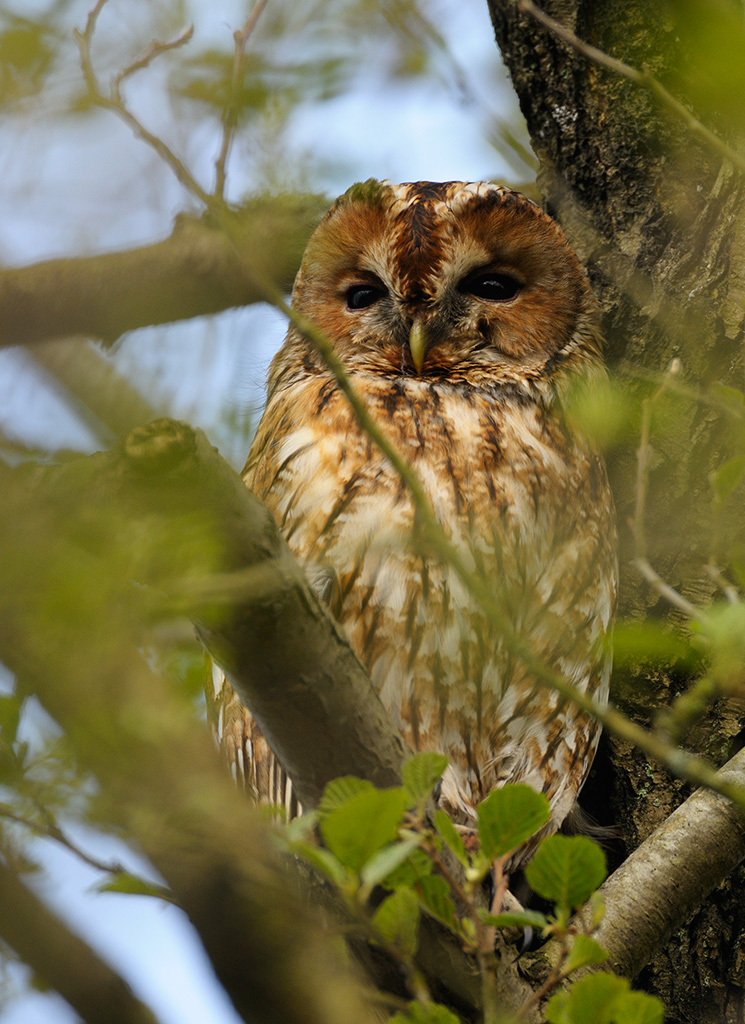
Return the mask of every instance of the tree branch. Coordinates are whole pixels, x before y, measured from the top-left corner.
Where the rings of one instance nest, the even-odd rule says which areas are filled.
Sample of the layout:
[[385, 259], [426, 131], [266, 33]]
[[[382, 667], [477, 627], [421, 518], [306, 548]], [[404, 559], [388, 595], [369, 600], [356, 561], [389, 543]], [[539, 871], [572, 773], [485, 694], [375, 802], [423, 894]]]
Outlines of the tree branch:
[[[605, 916], [594, 936], [609, 953], [609, 960], [602, 966], [629, 977], [635, 976], [678, 929], [685, 924], [712, 890], [724, 880], [745, 857], [745, 819], [728, 799], [708, 790], [698, 790], [673, 812], [626, 860], [607, 880], [600, 889], [606, 908]], [[745, 751], [740, 751], [717, 773], [723, 783], [740, 787], [745, 785]], [[552, 964], [559, 956], [558, 944], [551, 942], [541, 952]], [[584, 926], [590, 921], [593, 911], [588, 907], [578, 915], [578, 922]]]
[[249, 274], [255, 268], [259, 280], [271, 280], [280, 292], [289, 292], [308, 237], [328, 204], [317, 197], [266, 196], [250, 200], [239, 212], [222, 214], [231, 224], [230, 239], [207, 218], [180, 217], [169, 239], [142, 248], [73, 259], [55, 259], [26, 267], [0, 270], [0, 344], [21, 344], [72, 335], [88, 335], [111, 343], [127, 330], [185, 319], [265, 300], [264, 291]]
[[0, 862], [0, 935], [39, 976], [66, 1000], [88, 1024], [157, 1024], [154, 1014], [133, 995], [127, 983], [78, 936], [73, 932], [26, 887], [12, 870]]

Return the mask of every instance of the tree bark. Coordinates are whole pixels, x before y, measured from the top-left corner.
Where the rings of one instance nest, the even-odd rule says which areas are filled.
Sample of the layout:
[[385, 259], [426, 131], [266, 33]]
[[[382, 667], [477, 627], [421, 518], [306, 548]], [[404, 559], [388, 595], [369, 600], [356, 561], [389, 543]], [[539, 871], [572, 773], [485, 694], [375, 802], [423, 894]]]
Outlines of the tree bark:
[[[587, 60], [510, 0], [489, 0], [496, 37], [516, 89], [540, 165], [539, 180], [548, 210], [558, 218], [583, 260], [602, 306], [609, 365], [635, 402], [644, 396], [674, 358], [682, 361], [681, 383], [691, 392], [704, 392], [713, 381], [741, 388], [745, 315], [745, 219], [743, 215], [743, 175], [700, 141], [648, 91]], [[665, 423], [652, 434], [654, 456], [645, 515], [649, 559], [661, 576], [694, 603], [709, 601], [713, 587], [704, 569], [712, 549], [710, 473], [727, 457], [726, 423], [714, 404], [692, 400], [677, 389], [663, 411]], [[641, 985], [665, 999], [669, 1021], [741, 1021], [745, 980], [745, 913], [740, 896], [741, 867], [717, 890], [638, 979]], [[645, 68], [673, 90], [682, 84], [695, 57], [695, 34], [687, 17], [724, 17], [725, 10], [693, 4], [667, 10], [635, 0], [589, 4], [577, 0], [548, 0], [542, 8], [583, 40], [637, 68]], [[586, 804], [605, 821], [620, 826], [623, 848], [614, 851], [614, 863], [639, 845], [686, 795], [686, 788], [628, 746], [606, 737], [586, 792]], [[629, 564], [636, 550], [627, 524], [635, 509], [636, 441], [618, 447], [607, 456], [621, 525], [621, 618], [640, 619], [646, 616], [680, 625], [681, 619]], [[612, 697], [625, 711], [646, 725], [685, 684], [685, 665], [624, 665], [615, 675]], [[721, 701], [687, 741], [720, 765], [742, 744], [739, 707]], [[729, 43], [742, 51], [742, 28], [734, 23]], [[680, 97], [697, 112], [695, 87]], [[740, 517], [722, 529], [742, 528]]]

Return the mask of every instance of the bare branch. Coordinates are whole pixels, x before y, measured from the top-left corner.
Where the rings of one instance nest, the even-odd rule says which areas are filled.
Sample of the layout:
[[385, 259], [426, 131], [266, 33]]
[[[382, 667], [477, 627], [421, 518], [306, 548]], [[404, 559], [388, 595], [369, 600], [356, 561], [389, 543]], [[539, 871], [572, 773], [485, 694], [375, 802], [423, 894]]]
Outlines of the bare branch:
[[[608, 952], [610, 958], [604, 967], [633, 978], [676, 930], [683, 926], [706, 897], [745, 857], [745, 817], [718, 793], [700, 789], [675, 810], [627, 859], [600, 888], [607, 909], [595, 937]], [[717, 774], [723, 785], [741, 788], [745, 785], [745, 751], [740, 751]], [[559, 956], [556, 943], [550, 943], [540, 952], [552, 962]], [[588, 907], [579, 916], [579, 922], [586, 925], [594, 912]]]
[[212, 203], [211, 197], [199, 184], [180, 159], [163, 140], [149, 131], [127, 107], [122, 98], [120, 90], [121, 82], [129, 75], [150, 63], [156, 56], [185, 43], [192, 37], [189, 29], [171, 43], [153, 43], [143, 57], [126, 68], [113, 80], [108, 96], [101, 89], [92, 63], [91, 46], [98, 17], [107, 0], [99, 0], [89, 14], [84, 31], [74, 30], [74, 36], [80, 51], [81, 67], [91, 101], [96, 105], [114, 112], [129, 126], [133, 133], [153, 148], [158, 155], [171, 169], [181, 184], [207, 207]]
[[280, 294], [289, 292], [307, 239], [328, 203], [316, 196], [263, 196], [251, 200], [239, 211], [227, 212], [219, 228], [205, 218], [180, 217], [169, 239], [139, 249], [71, 259], [54, 259], [26, 267], [0, 270], [0, 344], [22, 344], [73, 335], [93, 337], [108, 342], [137, 327], [181, 320], [265, 300], [265, 289], [257, 285], [250, 272], [273, 282]]
[[223, 114], [223, 129], [221, 147], [215, 163], [216, 174], [214, 195], [218, 199], [223, 200], [225, 190], [227, 161], [234, 137], [238, 121], [240, 96], [242, 88], [244, 75], [245, 51], [248, 40], [254, 29], [259, 17], [266, 6], [267, 0], [256, 0], [243, 28], [234, 33], [235, 48], [229, 99]]
[[64, 997], [88, 1024], [157, 1024], [155, 1016], [145, 1005], [135, 998], [126, 982], [36, 897], [20, 880], [12, 870], [0, 862], [0, 935], [41, 978]]

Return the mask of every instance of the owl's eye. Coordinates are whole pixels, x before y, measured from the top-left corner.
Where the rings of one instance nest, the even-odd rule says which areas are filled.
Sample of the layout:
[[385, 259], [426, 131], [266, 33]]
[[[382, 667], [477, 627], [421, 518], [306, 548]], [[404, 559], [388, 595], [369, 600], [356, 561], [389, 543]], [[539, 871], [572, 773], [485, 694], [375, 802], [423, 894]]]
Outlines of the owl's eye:
[[356, 284], [349, 287], [345, 293], [346, 305], [349, 310], [360, 310], [369, 307], [386, 295], [386, 290], [382, 287], [369, 284]]
[[513, 299], [521, 289], [522, 284], [509, 274], [491, 271], [477, 273], [466, 278], [461, 282], [460, 290], [467, 293], [488, 301], [507, 301]]

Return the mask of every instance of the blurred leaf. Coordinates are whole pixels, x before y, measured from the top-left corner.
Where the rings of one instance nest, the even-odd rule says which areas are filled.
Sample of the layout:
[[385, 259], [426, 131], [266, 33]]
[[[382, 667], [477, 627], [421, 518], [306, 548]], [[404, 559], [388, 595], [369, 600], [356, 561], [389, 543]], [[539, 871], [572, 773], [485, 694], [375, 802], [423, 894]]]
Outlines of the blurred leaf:
[[167, 888], [126, 872], [110, 875], [107, 880], [96, 885], [93, 889], [98, 892], [114, 892], [133, 895], [144, 895], [168, 901], [173, 902], [172, 896]]
[[528, 865], [525, 872], [528, 883], [540, 896], [555, 903], [561, 908], [567, 910], [580, 907], [600, 885], [606, 876], [605, 855], [597, 843], [587, 837], [554, 835], [544, 839], [533, 859]]
[[403, 784], [410, 797], [410, 805], [415, 806], [423, 804], [430, 795], [448, 765], [448, 756], [436, 752], [424, 751], [416, 755], [404, 763], [402, 770], [402, 778]]
[[420, 841], [418, 836], [412, 836], [400, 842], [395, 843], [380, 850], [369, 859], [361, 871], [361, 879], [367, 886], [372, 887], [386, 880], [391, 873], [404, 862], [418, 846]]
[[4, 744], [11, 746], [15, 743], [19, 724], [23, 699], [14, 695], [0, 695], [0, 736]]
[[491, 792], [477, 808], [479, 842], [481, 855], [490, 861], [502, 856], [517, 848], [539, 830], [548, 820], [550, 811], [548, 799], [526, 784], [519, 783], [506, 785]]
[[716, 499], [721, 502], [729, 498], [740, 484], [745, 476], [745, 456], [736, 456], [726, 462], [711, 473], [710, 480]]
[[463, 866], [466, 867], [470, 864], [463, 841], [462, 837], [455, 827], [450, 817], [444, 810], [438, 809], [434, 815], [434, 824], [438, 833]]
[[740, 416], [745, 414], [745, 395], [739, 390], [719, 382], [715, 382], [710, 385], [709, 392], [712, 398], [725, 408], [735, 413]]
[[404, 1012], [398, 1012], [389, 1019], [388, 1024], [460, 1024], [459, 1020], [449, 1009], [439, 1004], [417, 1002], [410, 1002], [408, 1009]]
[[522, 911], [506, 912], [494, 915], [484, 911], [480, 916], [484, 924], [495, 927], [504, 928], [510, 927], [523, 928], [532, 928], [540, 931], [548, 925], [547, 917], [538, 911], [524, 910]]
[[406, 794], [402, 787], [382, 790], [371, 788], [357, 794], [321, 818], [320, 828], [325, 844], [342, 864], [358, 873], [376, 852], [395, 838], [405, 810]]
[[575, 936], [570, 949], [568, 958], [563, 969], [567, 973], [581, 967], [600, 964], [608, 959], [608, 954], [598, 942], [590, 936], [580, 933]]
[[612, 643], [614, 663], [616, 667], [628, 664], [636, 664], [641, 661], [667, 664], [678, 663], [691, 664], [697, 660], [698, 656], [691, 648], [689, 639], [663, 623], [648, 619], [644, 621], [622, 621], [615, 624]]
[[418, 938], [419, 902], [414, 892], [408, 888], [402, 888], [389, 895], [378, 908], [372, 918], [373, 925], [385, 941], [396, 947], [407, 957], [413, 957], [416, 952]]
[[299, 841], [292, 844], [292, 850], [301, 857], [332, 883], [339, 888], [343, 889], [349, 880], [348, 873], [335, 855], [328, 850], [310, 843]]
[[445, 879], [438, 875], [428, 875], [418, 880], [414, 888], [419, 897], [422, 907], [433, 917], [452, 930], [456, 930], [457, 925], [454, 904], [452, 899], [450, 887]]
[[47, 73], [51, 68], [55, 53], [53, 45], [54, 37], [49, 27], [43, 22], [36, 22], [22, 17], [5, 14], [5, 26], [0, 33], [0, 103], [8, 103], [39, 93], [45, 83]]
[[345, 776], [331, 781], [325, 788], [318, 806], [318, 815], [323, 817], [361, 792], [373, 790], [374, 786], [371, 782], [352, 776]]

